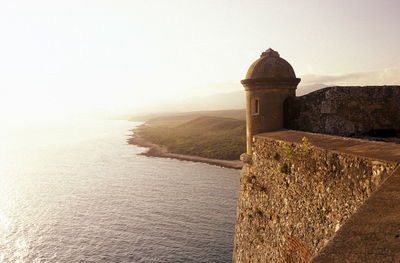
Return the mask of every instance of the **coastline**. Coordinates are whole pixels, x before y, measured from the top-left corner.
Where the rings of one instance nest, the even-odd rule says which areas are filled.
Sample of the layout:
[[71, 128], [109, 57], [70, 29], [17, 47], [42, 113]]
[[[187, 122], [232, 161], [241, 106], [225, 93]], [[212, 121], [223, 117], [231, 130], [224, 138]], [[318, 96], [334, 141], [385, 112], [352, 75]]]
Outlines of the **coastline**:
[[150, 142], [141, 137], [139, 133], [134, 129], [132, 131], [133, 133], [127, 141], [129, 145], [130, 144], [148, 148], [148, 150], [144, 152], [139, 154], [145, 156], [152, 157], [171, 158], [181, 160], [205, 163], [222, 167], [226, 168], [237, 169], [242, 169], [243, 163], [239, 160], [228, 160], [214, 159], [197, 156], [191, 155], [180, 154], [172, 153], [168, 152], [166, 148], [156, 144]]

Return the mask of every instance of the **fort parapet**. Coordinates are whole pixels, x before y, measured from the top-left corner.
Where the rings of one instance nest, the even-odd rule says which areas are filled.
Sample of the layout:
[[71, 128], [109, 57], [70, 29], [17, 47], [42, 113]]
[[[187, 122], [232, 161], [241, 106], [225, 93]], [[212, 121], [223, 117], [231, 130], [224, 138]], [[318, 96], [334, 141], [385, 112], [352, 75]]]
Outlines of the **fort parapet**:
[[396, 136], [396, 132], [400, 130], [400, 86], [367, 86], [363, 87], [351, 86], [341, 86], [337, 87], [330, 87], [319, 90], [300, 97], [292, 97], [285, 102], [284, 109], [284, 127], [290, 129], [344, 136], [383, 135]]
[[[262, 61], [263, 69], [269, 75], [266, 84], [261, 68], [253, 80], [249, 74], [242, 82], [246, 89], [247, 111], [247, 152], [241, 156], [245, 164], [242, 170], [238, 203], [234, 255], [234, 262], [398, 262], [400, 251], [400, 144], [346, 137], [398, 136], [400, 129], [400, 86], [358, 87], [335, 87], [327, 88], [299, 97], [295, 97], [296, 79], [294, 73], [284, 82], [279, 70], [287, 72], [289, 68], [273, 67], [278, 64], [276, 53], [269, 51], [275, 61]], [[270, 59], [262, 56], [261, 61]], [[254, 63], [248, 71], [254, 70]]]

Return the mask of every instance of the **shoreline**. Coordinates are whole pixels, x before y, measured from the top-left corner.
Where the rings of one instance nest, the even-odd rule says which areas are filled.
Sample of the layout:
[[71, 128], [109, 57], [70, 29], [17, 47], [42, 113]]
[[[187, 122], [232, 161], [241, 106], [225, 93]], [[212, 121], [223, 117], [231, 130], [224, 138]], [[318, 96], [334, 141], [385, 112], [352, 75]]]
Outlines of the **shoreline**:
[[128, 144], [136, 145], [136, 146], [149, 148], [145, 152], [137, 154], [151, 157], [170, 158], [187, 161], [206, 163], [212, 165], [214, 165], [226, 168], [237, 169], [242, 169], [243, 163], [239, 160], [228, 160], [214, 159], [197, 156], [191, 155], [180, 154], [172, 153], [168, 152], [166, 148], [156, 144], [148, 141], [141, 137], [137, 130], [133, 129], [129, 139], [127, 139]]

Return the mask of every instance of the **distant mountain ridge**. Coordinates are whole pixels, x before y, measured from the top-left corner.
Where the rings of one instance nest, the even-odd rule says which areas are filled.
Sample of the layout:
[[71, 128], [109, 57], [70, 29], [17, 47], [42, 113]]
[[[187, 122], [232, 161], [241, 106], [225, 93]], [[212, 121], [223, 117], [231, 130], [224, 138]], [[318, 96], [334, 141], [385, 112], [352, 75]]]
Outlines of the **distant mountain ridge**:
[[210, 117], [232, 118], [234, 119], [245, 120], [245, 108], [241, 109], [217, 110], [203, 111], [199, 111], [177, 112], [166, 112], [146, 114], [142, 114], [132, 115], [128, 117], [128, 120], [133, 121], [145, 121], [150, 124], [152, 123], [169, 122], [183, 122], [192, 120], [201, 117], [209, 116]]

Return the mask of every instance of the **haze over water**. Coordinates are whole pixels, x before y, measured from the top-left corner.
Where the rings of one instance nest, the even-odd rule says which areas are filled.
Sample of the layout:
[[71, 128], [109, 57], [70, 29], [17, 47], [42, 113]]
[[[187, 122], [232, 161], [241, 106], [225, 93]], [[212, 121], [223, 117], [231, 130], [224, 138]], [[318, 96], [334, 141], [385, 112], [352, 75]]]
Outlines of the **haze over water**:
[[232, 255], [236, 200], [239, 177], [239, 171], [197, 163], [166, 159], [152, 158], [135, 155], [145, 149], [126, 144], [127, 137], [135, 123], [124, 121], [75, 121], [66, 123], [55, 123], [46, 126], [40, 125], [15, 129], [2, 129], [0, 139], [0, 262], [230, 262]]

